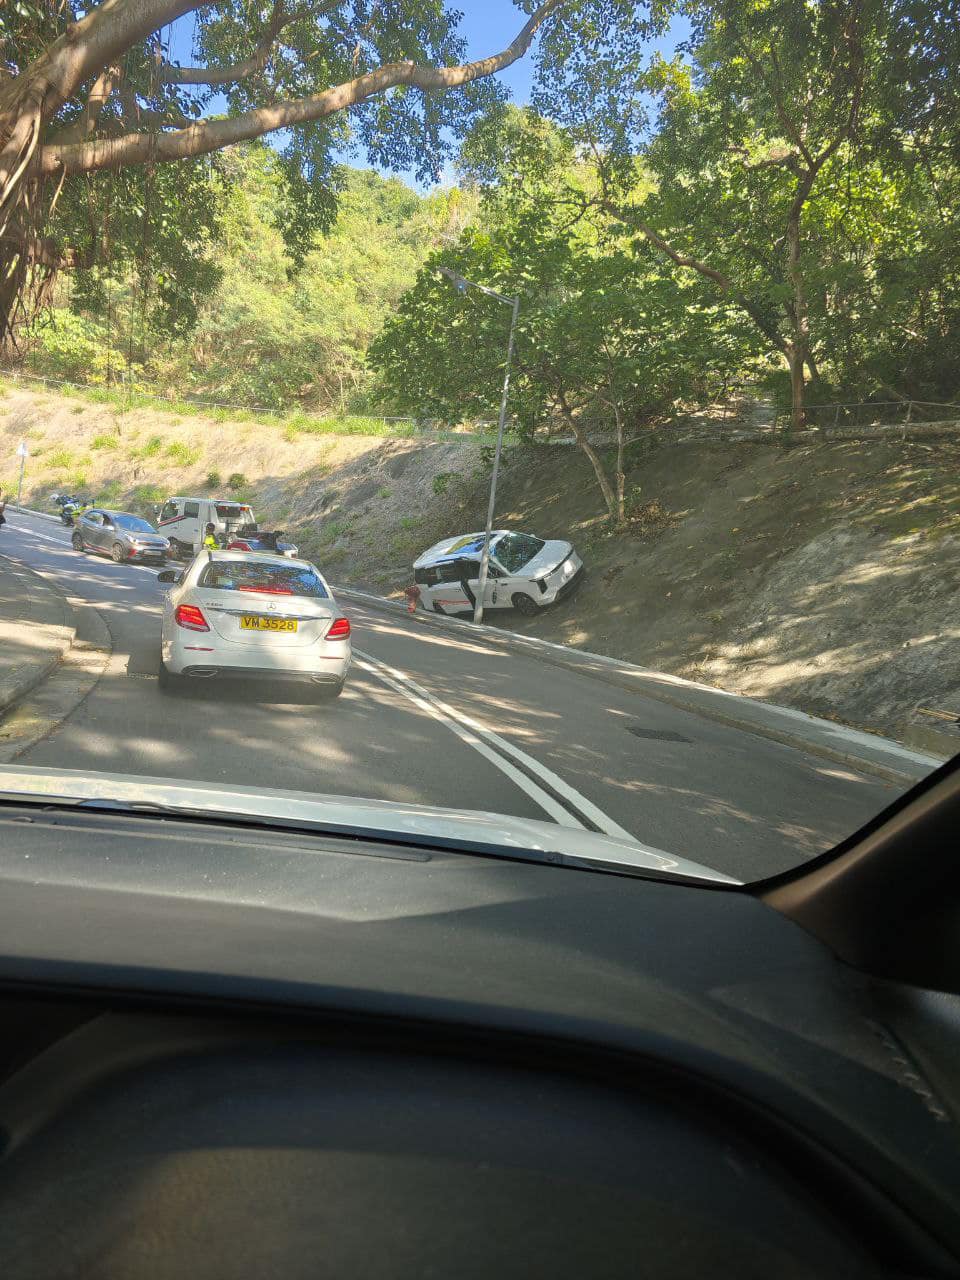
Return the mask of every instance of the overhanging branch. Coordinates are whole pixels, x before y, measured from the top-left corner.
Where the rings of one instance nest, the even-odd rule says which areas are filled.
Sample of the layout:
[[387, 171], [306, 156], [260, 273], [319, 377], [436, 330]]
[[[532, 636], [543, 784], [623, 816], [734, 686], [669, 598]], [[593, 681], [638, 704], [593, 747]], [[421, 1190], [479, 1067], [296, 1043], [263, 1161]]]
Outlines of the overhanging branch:
[[453, 67], [433, 67], [410, 62], [388, 64], [317, 94], [253, 109], [232, 118], [201, 121], [181, 129], [161, 134], [129, 133], [117, 138], [95, 140], [83, 143], [51, 144], [42, 148], [32, 171], [47, 174], [61, 171], [70, 174], [151, 162], [166, 162], [204, 154], [281, 129], [315, 121], [345, 109], [396, 86], [416, 87], [425, 92], [443, 92], [502, 71], [525, 54], [540, 27], [567, 0], [545, 0], [506, 49], [490, 57]]
[[297, 12], [287, 12], [284, 0], [275, 0], [273, 12], [263, 37], [249, 57], [234, 64], [222, 68], [200, 67], [179, 67], [165, 62], [160, 66], [159, 77], [161, 83], [194, 85], [217, 86], [232, 83], [258, 73], [265, 68], [280, 31], [297, 16]]

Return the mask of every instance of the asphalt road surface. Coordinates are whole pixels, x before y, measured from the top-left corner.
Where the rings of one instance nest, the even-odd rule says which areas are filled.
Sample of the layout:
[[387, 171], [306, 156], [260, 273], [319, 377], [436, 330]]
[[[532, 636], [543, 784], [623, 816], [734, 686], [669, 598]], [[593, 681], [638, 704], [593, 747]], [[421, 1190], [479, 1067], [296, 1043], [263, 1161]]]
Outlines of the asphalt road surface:
[[353, 626], [355, 664], [342, 698], [326, 705], [300, 693], [214, 681], [191, 684], [189, 696], [164, 696], [157, 689], [161, 587], [155, 570], [73, 552], [66, 528], [9, 510], [0, 548], [56, 579], [84, 616], [96, 609], [112, 636], [113, 656], [95, 688], [53, 733], [25, 752], [16, 763], [146, 775], [486, 810], [578, 825], [634, 838], [747, 880], [776, 873], [834, 845], [896, 797], [901, 787], [575, 673], [492, 648], [481, 637], [445, 635], [376, 610], [340, 601]]

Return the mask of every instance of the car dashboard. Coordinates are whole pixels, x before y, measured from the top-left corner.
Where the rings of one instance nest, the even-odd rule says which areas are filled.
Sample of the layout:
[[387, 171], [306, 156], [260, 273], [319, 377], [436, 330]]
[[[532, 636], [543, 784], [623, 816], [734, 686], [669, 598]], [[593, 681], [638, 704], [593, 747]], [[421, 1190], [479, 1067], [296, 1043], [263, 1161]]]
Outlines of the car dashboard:
[[960, 1000], [866, 976], [836, 961], [824, 945], [739, 887], [705, 887], [298, 832], [14, 804], [0, 815], [0, 994], [6, 1031], [0, 1063], [0, 1250], [5, 1278], [421, 1276], [690, 1277], [956, 1276], [960, 1254]]

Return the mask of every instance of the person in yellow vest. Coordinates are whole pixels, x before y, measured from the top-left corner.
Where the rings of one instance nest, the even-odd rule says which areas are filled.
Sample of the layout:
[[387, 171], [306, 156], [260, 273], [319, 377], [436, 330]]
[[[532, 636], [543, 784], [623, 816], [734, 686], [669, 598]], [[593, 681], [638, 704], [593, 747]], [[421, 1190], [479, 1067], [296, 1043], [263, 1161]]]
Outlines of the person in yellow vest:
[[202, 545], [203, 549], [217, 549], [219, 545], [214, 524], [211, 522], [206, 524], [204, 534]]

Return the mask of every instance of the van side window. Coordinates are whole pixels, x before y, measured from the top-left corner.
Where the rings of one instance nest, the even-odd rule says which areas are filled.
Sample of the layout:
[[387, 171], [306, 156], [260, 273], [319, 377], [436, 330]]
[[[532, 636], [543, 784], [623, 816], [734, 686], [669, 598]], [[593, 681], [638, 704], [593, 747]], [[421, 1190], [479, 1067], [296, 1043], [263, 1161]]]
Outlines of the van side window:
[[436, 585], [440, 580], [440, 576], [437, 568], [433, 566], [426, 566], [415, 570], [415, 582], [422, 585]]
[[159, 517], [161, 521], [172, 519], [179, 514], [176, 502], [172, 501], [167, 501], [162, 508]]
[[439, 574], [439, 581], [448, 583], [460, 581], [460, 570], [458, 561], [445, 562], [438, 566]]
[[184, 517], [189, 518], [195, 518], [199, 516], [199, 502], [195, 501], [187, 501], [184, 505]]

